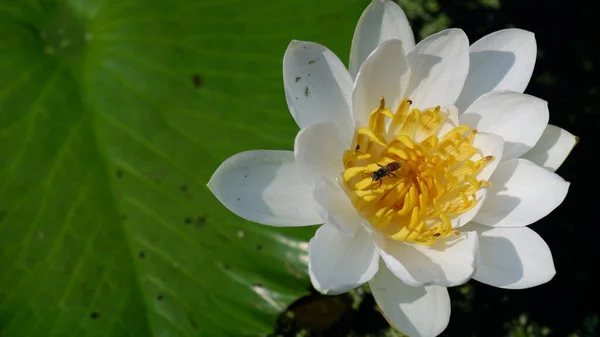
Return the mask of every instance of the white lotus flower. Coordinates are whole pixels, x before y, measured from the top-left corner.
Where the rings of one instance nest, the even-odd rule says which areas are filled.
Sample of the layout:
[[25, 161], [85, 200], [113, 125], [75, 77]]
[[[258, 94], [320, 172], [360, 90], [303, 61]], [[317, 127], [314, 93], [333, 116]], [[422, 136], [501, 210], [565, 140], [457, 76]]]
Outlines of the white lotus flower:
[[510, 289], [528, 288], [549, 281], [555, 273], [551, 253], [543, 239], [526, 226], [546, 216], [564, 200], [570, 184], [554, 173], [577, 141], [573, 134], [549, 124], [547, 102], [523, 93], [531, 76], [536, 58], [536, 44], [533, 33], [512, 28], [493, 33], [470, 45], [466, 35], [461, 29], [447, 29], [416, 43], [404, 12], [392, 1], [374, 0], [360, 17], [352, 43], [349, 71], [328, 48], [313, 42], [291, 41], [283, 60], [284, 85], [289, 110], [300, 128], [293, 151], [248, 151], [231, 156], [216, 171], [208, 184], [215, 195], [229, 210], [248, 220], [272, 226], [305, 226], [323, 223], [309, 243], [309, 273], [314, 287], [325, 294], [342, 293], [368, 282], [375, 298], [389, 322], [410, 336], [436, 336], [446, 328], [450, 314], [450, 302], [446, 287], [460, 285], [472, 278], [493, 286]]

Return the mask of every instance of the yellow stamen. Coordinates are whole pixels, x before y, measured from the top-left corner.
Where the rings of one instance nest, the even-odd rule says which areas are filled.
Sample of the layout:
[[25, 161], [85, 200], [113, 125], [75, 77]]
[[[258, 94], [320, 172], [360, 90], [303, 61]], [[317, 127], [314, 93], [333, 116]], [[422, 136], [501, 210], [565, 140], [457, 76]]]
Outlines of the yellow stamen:
[[378, 105], [371, 113], [367, 127], [356, 130], [352, 148], [344, 153], [343, 162], [345, 170], [341, 177], [350, 200], [361, 216], [370, 222], [373, 228], [394, 240], [425, 245], [430, 245], [440, 238], [460, 234], [452, 225], [452, 220], [473, 208], [478, 202], [476, 194], [479, 189], [491, 186], [489, 182], [477, 179], [477, 174], [488, 164], [494, 160], [493, 156], [481, 157], [478, 149], [473, 146], [477, 131], [463, 125], [456, 126], [441, 137], [437, 134], [449, 117], [439, 106], [423, 110], [411, 109], [412, 100], [403, 99], [395, 113], [386, 107], [383, 96]]

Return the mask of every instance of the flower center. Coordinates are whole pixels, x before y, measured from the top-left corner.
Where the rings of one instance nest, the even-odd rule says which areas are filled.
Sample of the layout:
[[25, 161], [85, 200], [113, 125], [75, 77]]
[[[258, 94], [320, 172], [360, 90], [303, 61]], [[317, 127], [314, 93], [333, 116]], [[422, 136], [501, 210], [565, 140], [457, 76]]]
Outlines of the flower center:
[[431, 246], [438, 238], [460, 233], [452, 226], [452, 220], [471, 209], [477, 204], [476, 192], [481, 188], [490, 186], [489, 182], [475, 178], [478, 172], [489, 163], [494, 160], [494, 156], [483, 157], [473, 144], [477, 131], [463, 125], [455, 126], [449, 119], [448, 113], [439, 107], [422, 110], [411, 108], [412, 101], [404, 98], [395, 113], [386, 107], [382, 96], [379, 106], [370, 113], [368, 127], [356, 129], [352, 149], [344, 152], [343, 163], [345, 169], [342, 178], [346, 192], [361, 216], [369, 222], [374, 229], [394, 240]]

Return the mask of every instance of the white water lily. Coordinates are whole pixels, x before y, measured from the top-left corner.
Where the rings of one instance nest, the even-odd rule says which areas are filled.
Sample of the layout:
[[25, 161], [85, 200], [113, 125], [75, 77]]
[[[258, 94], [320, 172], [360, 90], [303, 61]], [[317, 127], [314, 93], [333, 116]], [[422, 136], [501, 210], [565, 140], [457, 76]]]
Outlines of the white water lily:
[[549, 281], [555, 273], [551, 252], [541, 237], [527, 227], [548, 214], [564, 200], [570, 184], [554, 173], [575, 145], [577, 137], [549, 123], [547, 102], [523, 93], [532, 74], [536, 56], [536, 44], [533, 33], [517, 29], [508, 29], [489, 34], [471, 45], [461, 29], [449, 29], [433, 35], [416, 44], [403, 9], [389, 0], [373, 0], [360, 17], [352, 43], [349, 71], [328, 48], [313, 42], [291, 41], [283, 59], [283, 73], [286, 98], [290, 112], [300, 128], [293, 151], [247, 151], [228, 158], [215, 172], [208, 185], [218, 199], [231, 211], [248, 220], [272, 226], [304, 226], [321, 224], [309, 245], [309, 274], [314, 287], [323, 293], [339, 294], [368, 282], [374, 296], [389, 322], [410, 336], [437, 336], [446, 328], [450, 315], [450, 301], [446, 287], [460, 285], [472, 278], [496, 287], [515, 289], [532, 287]]

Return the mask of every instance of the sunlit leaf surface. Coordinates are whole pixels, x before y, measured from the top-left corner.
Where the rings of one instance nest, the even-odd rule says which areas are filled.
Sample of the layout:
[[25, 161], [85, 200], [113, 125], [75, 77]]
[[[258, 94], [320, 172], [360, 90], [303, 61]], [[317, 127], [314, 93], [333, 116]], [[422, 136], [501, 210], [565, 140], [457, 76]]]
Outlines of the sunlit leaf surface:
[[281, 76], [281, 59], [290, 39], [311, 40], [326, 44], [346, 62], [354, 24], [368, 0], [289, 0], [285, 1], [133, 0], [97, 1], [8, 0], [0, 2], [0, 336], [257, 336], [271, 332], [277, 315], [310, 287], [306, 274], [306, 240], [315, 228], [280, 230], [246, 222], [229, 213], [210, 193], [205, 185], [216, 167], [228, 156], [247, 149], [291, 149], [297, 128], [286, 109]]

